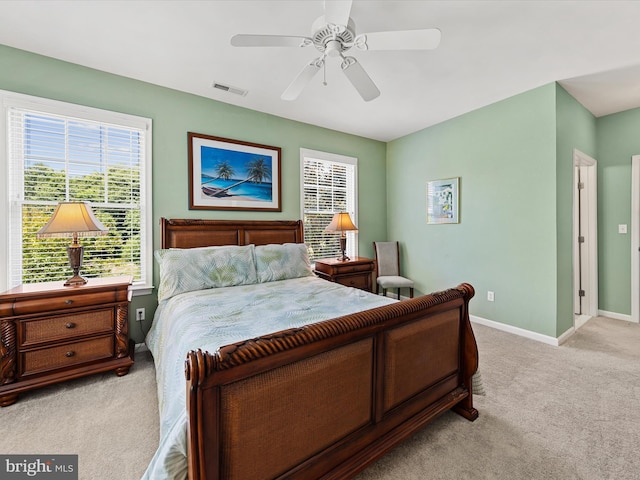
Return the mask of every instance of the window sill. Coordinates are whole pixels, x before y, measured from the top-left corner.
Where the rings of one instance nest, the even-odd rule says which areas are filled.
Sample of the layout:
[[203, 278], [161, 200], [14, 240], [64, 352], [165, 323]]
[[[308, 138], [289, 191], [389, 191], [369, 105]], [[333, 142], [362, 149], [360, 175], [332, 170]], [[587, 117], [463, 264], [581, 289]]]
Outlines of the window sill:
[[153, 285], [134, 285], [136, 284], [132, 285], [130, 289], [134, 297], [141, 296], [149, 295], [153, 293], [154, 287]]

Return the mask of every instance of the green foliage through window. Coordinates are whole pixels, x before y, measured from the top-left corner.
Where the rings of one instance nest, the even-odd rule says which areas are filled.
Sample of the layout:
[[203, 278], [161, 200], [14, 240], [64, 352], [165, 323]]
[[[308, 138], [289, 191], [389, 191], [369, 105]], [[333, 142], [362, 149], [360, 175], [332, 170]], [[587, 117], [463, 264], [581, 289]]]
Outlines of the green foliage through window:
[[[41, 193], [30, 195], [30, 202], [23, 204], [22, 216], [23, 220], [22, 240], [23, 282], [28, 283], [55, 280], [64, 280], [70, 276], [70, 272], [66, 249], [72, 240], [63, 238], [36, 238], [36, 232], [46, 224], [55, 209], [55, 205], [30, 203], [35, 201], [61, 197], [64, 201], [64, 192], [57, 192], [55, 185], [64, 185], [64, 173], [54, 171], [42, 165], [37, 165], [25, 171], [25, 191]], [[128, 274], [140, 279], [140, 210], [123, 207], [102, 207], [92, 203], [92, 208], [97, 217], [109, 230], [108, 236], [84, 237], [79, 240], [84, 248], [83, 265], [80, 273], [86, 277], [110, 276]], [[125, 198], [128, 204], [137, 204], [139, 199], [139, 179], [125, 169], [111, 168], [109, 178], [116, 179], [116, 185], [109, 189], [113, 197]], [[96, 191], [104, 188], [104, 174], [94, 174], [73, 179], [69, 189], [77, 193], [69, 200], [80, 200], [99, 197]], [[42, 191], [47, 193], [41, 196]]]
[[79, 273], [86, 277], [132, 275], [135, 281], [146, 281], [143, 269], [144, 245], [144, 200], [141, 196], [141, 182], [144, 177], [146, 136], [142, 129], [15, 108], [9, 110], [8, 124], [10, 193], [13, 203], [9, 220], [10, 240], [12, 250], [9, 262], [11, 284], [64, 280], [71, 276], [66, 247], [71, 244], [71, 238], [37, 238], [36, 234], [49, 220], [58, 203], [62, 201], [83, 201], [89, 203], [96, 216], [109, 230], [108, 236], [81, 237], [79, 241], [84, 248], [83, 263]]

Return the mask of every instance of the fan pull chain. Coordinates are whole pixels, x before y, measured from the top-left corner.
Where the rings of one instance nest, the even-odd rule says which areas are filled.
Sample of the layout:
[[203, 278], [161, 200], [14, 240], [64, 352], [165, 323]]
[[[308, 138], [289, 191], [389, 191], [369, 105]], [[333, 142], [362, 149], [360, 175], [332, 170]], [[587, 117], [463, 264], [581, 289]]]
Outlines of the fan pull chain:
[[326, 75], [326, 62], [323, 62], [323, 85], [326, 86], [327, 86]]

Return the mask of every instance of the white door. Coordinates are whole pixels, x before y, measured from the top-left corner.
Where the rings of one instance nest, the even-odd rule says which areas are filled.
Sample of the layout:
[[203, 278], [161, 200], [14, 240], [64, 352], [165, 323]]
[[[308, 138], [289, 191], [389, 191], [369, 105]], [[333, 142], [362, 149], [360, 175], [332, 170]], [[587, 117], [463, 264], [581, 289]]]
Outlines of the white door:
[[578, 328], [592, 317], [597, 315], [598, 286], [597, 281], [597, 161], [577, 150], [574, 150], [574, 205], [573, 210], [574, 225], [573, 229], [574, 259], [574, 328]]

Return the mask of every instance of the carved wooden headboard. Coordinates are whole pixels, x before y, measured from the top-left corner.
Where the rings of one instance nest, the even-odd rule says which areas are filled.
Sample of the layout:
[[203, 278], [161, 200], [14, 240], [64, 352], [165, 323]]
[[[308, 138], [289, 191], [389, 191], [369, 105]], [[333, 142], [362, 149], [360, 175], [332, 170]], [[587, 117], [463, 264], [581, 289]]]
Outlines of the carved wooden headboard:
[[188, 248], [225, 245], [246, 245], [251, 244], [260, 245], [280, 243], [300, 243], [304, 241], [302, 221], [257, 221], [251, 220], [245, 221], [223, 220], [181, 219], [171, 219], [161, 218], [161, 248]]

